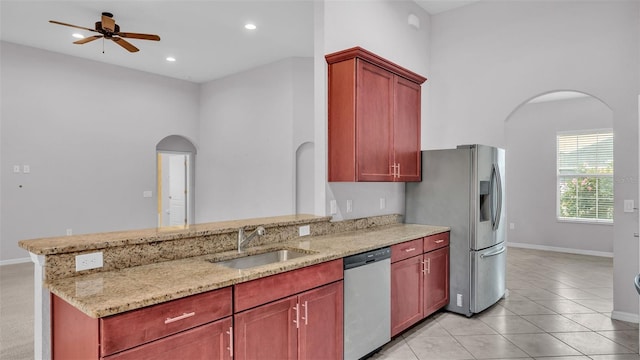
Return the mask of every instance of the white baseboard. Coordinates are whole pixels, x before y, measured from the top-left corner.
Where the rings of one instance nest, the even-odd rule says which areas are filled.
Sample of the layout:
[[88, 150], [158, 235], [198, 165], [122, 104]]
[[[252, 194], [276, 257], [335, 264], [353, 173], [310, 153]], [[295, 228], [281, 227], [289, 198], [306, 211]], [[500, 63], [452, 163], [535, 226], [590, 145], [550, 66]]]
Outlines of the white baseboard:
[[30, 261], [32, 260], [28, 257], [24, 258], [23, 258], [4, 260], [0, 260], [0, 266], [16, 264], [32, 262]]
[[634, 323], [638, 323], [640, 322], [640, 318], [638, 314], [624, 312], [616, 311], [612, 311], [611, 316], [612, 319], [617, 320]]
[[613, 258], [613, 252], [605, 252], [588, 250], [568, 248], [557, 247], [541, 245], [533, 244], [519, 243], [515, 243], [507, 242], [508, 247], [522, 248], [538, 250], [559, 252], [566, 253], [595, 256]]

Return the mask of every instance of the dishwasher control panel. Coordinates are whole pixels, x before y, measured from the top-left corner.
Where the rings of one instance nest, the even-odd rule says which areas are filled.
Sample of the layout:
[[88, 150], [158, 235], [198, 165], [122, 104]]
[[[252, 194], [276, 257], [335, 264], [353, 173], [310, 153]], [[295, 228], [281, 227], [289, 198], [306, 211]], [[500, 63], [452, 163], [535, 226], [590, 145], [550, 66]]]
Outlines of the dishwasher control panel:
[[372, 250], [367, 252], [345, 257], [343, 261], [344, 265], [344, 269], [348, 269], [365, 265], [374, 262], [390, 258], [391, 256], [391, 251], [390, 247], [380, 248], [381, 249]]

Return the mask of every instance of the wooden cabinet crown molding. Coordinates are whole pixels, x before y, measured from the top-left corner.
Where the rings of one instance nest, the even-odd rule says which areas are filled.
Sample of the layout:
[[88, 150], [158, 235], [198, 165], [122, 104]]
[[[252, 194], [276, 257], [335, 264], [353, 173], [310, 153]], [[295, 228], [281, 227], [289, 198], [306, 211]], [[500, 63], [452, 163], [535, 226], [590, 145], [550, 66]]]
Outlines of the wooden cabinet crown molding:
[[358, 46], [355, 47], [325, 55], [326, 60], [329, 65], [346, 60], [355, 58], [359, 58], [383, 68], [397, 75], [405, 78], [418, 84], [424, 83], [427, 79], [427, 78], [392, 62]]

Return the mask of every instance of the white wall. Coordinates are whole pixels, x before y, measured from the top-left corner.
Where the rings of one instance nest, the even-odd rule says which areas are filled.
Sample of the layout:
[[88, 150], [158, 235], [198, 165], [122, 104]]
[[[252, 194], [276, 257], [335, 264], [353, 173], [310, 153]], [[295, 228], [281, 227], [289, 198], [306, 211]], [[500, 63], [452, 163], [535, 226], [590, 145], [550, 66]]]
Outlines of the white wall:
[[556, 220], [556, 134], [560, 131], [613, 128], [613, 113], [606, 105], [591, 96], [581, 98], [525, 104], [513, 113], [506, 122], [505, 131], [507, 154], [506, 178], [509, 184], [506, 189], [507, 209], [507, 222], [514, 225], [514, 229], [508, 230], [508, 243], [523, 246], [561, 250], [597, 255], [613, 255], [613, 226], [605, 224], [581, 224], [573, 222], [560, 222]]
[[[324, 61], [324, 55], [356, 46], [360, 46], [389, 60], [424, 76], [429, 77], [429, 38], [430, 16], [412, 1], [325, 1], [323, 10], [324, 16], [323, 23], [315, 27], [323, 29], [324, 52], [315, 56], [322, 56]], [[384, 183], [327, 183], [326, 190], [325, 205], [328, 213], [330, 200], [336, 200], [339, 209], [333, 220], [357, 218], [385, 214], [404, 214], [404, 184]], [[412, 13], [419, 17], [421, 24], [420, 30], [408, 25], [408, 16]], [[422, 102], [424, 110], [429, 92], [429, 80], [422, 85]], [[316, 93], [326, 94], [326, 69], [323, 81], [315, 84]], [[346, 213], [346, 200], [353, 200], [353, 212]], [[322, 122], [322, 128], [326, 132], [326, 115], [322, 118], [316, 118], [316, 122]], [[386, 198], [386, 209], [380, 209], [379, 198]], [[323, 160], [326, 165], [326, 150]], [[427, 111], [423, 111], [423, 122]], [[323, 60], [323, 69], [327, 66]], [[326, 97], [323, 104], [326, 108]], [[426, 146], [423, 139], [422, 147]]]
[[[312, 58], [292, 58], [270, 64], [245, 72], [203, 84], [200, 97], [200, 123], [198, 135], [201, 140], [196, 162], [196, 223], [223, 220], [295, 214], [294, 183], [295, 156], [297, 144], [313, 139], [313, 126], [312, 107], [299, 106], [312, 103], [311, 82], [312, 78]], [[294, 144], [294, 123], [296, 131]]]
[[[156, 144], [167, 135], [178, 134], [195, 139], [198, 110], [198, 86], [191, 83], [8, 43], [2, 41], [0, 68], [2, 83], [0, 176], [2, 187], [0, 246], [0, 261], [28, 257], [27, 253], [16, 245], [20, 239], [66, 235], [66, 229], [73, 229], [73, 234], [82, 233], [156, 227], [156, 198], [143, 198], [143, 191], [156, 189]], [[13, 165], [30, 165], [30, 173], [13, 173]]]
[[638, 229], [638, 215], [622, 212], [623, 198], [638, 201], [638, 110], [639, 43], [639, 1], [495, 2], [481, 2], [432, 17], [431, 50], [431, 94], [424, 128], [429, 129], [422, 140], [430, 147], [451, 147], [457, 144], [475, 142], [505, 147], [504, 121], [514, 109], [533, 96], [553, 90], [571, 89], [591, 94], [606, 103], [613, 111], [613, 124], [615, 135], [615, 200], [616, 206], [614, 232], [614, 317], [637, 319], [638, 299], [631, 282], [638, 270], [638, 240], [632, 236]]

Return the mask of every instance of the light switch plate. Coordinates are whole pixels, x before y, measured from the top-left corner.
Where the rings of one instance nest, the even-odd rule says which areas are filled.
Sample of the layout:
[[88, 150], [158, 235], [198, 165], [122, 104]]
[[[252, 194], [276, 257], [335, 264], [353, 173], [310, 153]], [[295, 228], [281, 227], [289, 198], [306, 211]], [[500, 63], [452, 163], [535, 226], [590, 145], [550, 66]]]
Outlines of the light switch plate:
[[337, 201], [335, 200], [331, 200], [330, 203], [330, 214], [333, 215], [337, 214]]
[[633, 212], [634, 210], [634, 201], [632, 200], [624, 200], [624, 212]]

